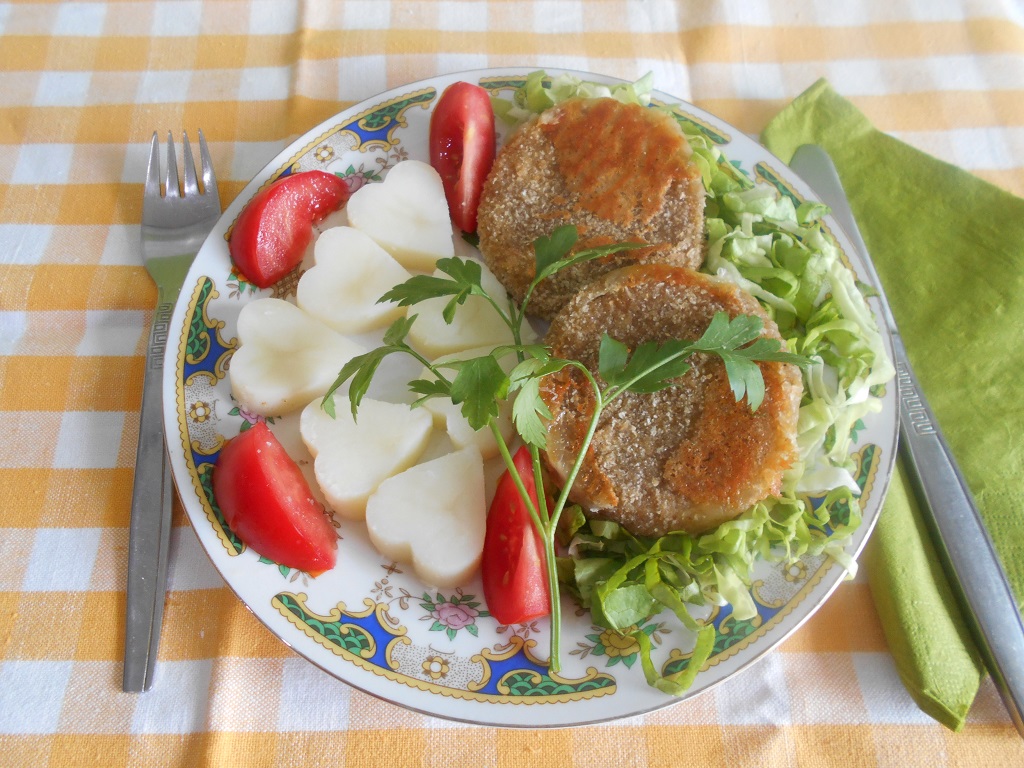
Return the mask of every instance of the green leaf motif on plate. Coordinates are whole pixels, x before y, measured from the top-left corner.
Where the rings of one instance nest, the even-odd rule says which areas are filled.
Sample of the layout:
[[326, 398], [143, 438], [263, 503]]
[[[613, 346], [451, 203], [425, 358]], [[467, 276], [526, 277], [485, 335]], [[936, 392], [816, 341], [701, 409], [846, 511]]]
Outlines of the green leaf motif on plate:
[[204, 359], [211, 349], [211, 339], [205, 313], [206, 304], [210, 298], [213, 291], [213, 282], [207, 279], [202, 282], [196, 304], [197, 311], [192, 313], [189, 324], [186, 343], [186, 357], [192, 364], [197, 364]]
[[347, 622], [343, 624], [341, 620], [325, 622], [310, 613], [292, 596], [286, 593], [278, 594], [276, 599], [292, 614], [316, 634], [338, 647], [354, 655], [363, 656], [371, 652], [375, 645], [371, 636], [359, 627]]
[[197, 472], [199, 481], [207, 500], [226, 541], [229, 543], [235, 554], [239, 554], [245, 549], [245, 545], [231, 530], [228, 526], [222, 512], [219, 507], [214, 496], [212, 484], [213, 464], [205, 463], [198, 468]]
[[359, 121], [362, 126], [373, 131], [378, 131], [388, 126], [392, 123], [400, 121], [402, 113], [410, 107], [419, 104], [430, 104], [436, 95], [436, 90], [430, 88], [428, 91], [416, 94], [387, 104], [365, 116]]
[[601, 675], [589, 680], [573, 683], [559, 682], [546, 675], [539, 676], [529, 669], [511, 673], [504, 678], [503, 682], [512, 696], [532, 697], [553, 696], [571, 694], [607, 688], [615, 685], [614, 679]]

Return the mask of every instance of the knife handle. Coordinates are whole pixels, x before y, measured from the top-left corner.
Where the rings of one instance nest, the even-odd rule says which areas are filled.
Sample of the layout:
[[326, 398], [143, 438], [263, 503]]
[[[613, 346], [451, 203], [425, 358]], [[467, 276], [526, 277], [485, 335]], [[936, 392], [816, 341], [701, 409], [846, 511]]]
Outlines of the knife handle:
[[900, 407], [900, 437], [911, 479], [924, 502], [925, 514], [942, 557], [952, 566], [948, 571], [954, 578], [954, 588], [968, 608], [965, 612], [987, 666], [1018, 732], [1024, 737], [1024, 626], [1016, 600], [972, 496], [909, 363], [901, 338], [895, 333], [893, 337]]
[[122, 689], [129, 692], [140, 692], [150, 689], [162, 623], [171, 519], [172, 482], [165, 452], [163, 417], [163, 360], [169, 322], [174, 303], [160, 291], [160, 300], [154, 315], [147, 349], [129, 531], [128, 569], [126, 597], [124, 667]]

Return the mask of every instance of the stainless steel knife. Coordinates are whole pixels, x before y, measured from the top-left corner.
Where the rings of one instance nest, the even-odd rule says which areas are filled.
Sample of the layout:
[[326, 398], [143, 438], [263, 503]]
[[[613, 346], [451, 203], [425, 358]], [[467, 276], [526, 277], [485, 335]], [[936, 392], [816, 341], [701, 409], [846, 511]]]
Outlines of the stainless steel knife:
[[[882, 314], [892, 336], [899, 398], [899, 449], [914, 484], [914, 489], [940, 555], [945, 559], [954, 588], [958, 590], [981, 653], [1018, 732], [1024, 737], [1024, 623], [1005, 573], [970, 492], [910, 366], [906, 350], [883, 292], [881, 298]], [[804, 145], [795, 152], [790, 167], [816, 191], [859, 252], [874, 284], [881, 290], [881, 285], [848, 203], [837, 172], [829, 155], [818, 145]]]

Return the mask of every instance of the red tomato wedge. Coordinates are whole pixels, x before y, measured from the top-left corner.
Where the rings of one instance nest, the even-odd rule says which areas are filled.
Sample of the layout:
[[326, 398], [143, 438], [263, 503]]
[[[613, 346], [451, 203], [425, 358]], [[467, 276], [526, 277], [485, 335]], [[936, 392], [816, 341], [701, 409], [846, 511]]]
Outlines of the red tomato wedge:
[[337, 535], [322, 507], [314, 498], [302, 472], [267, 426], [260, 422], [227, 443], [220, 452], [212, 477], [214, 496], [228, 525], [248, 546], [277, 563], [315, 575], [334, 567], [336, 561]]
[[[550, 614], [550, 595], [548, 587], [544, 546], [511, 475], [506, 471], [499, 480], [488, 516], [481, 565], [483, 591], [489, 612], [503, 625], [519, 624]], [[523, 447], [515, 455], [513, 460], [525, 487], [536, 506], [537, 494], [531, 458], [527, 448]]]
[[320, 171], [307, 171], [282, 177], [256, 194], [243, 210], [234, 225], [229, 239], [229, 252], [236, 266], [248, 281], [262, 288], [269, 287], [290, 272], [300, 261], [313, 236], [312, 226], [343, 205], [349, 197], [349, 189], [343, 180], [333, 174]]
[[476, 232], [477, 212], [484, 183], [495, 158], [496, 138], [494, 116], [488, 92], [480, 86], [460, 81], [449, 86], [442, 94], [431, 117], [429, 135], [430, 162], [441, 177], [452, 220], [463, 232]]

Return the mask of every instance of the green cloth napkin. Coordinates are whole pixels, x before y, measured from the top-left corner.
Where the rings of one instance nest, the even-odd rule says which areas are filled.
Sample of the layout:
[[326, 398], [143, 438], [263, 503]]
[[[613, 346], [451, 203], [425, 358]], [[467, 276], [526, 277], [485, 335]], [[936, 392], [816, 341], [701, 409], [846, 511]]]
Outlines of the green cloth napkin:
[[[919, 380], [973, 492], [1020, 604], [1024, 589], [1024, 388], [1020, 383], [1024, 373], [1024, 201], [958, 168], [931, 157], [875, 129], [863, 114], [821, 79], [772, 120], [762, 134], [762, 142], [785, 163], [802, 143], [819, 143], [833, 156], [867, 246], [879, 273]], [[961, 729], [985, 670], [928, 535], [902, 465], [894, 477], [865, 561], [872, 592], [900, 677], [923, 711], [954, 730]]]

